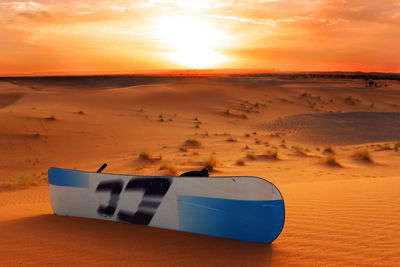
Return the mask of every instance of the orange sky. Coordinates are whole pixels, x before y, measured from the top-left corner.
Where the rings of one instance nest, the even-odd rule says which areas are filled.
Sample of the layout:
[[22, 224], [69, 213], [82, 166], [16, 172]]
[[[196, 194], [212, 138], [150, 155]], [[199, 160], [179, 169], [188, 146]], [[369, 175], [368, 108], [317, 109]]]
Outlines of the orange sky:
[[79, 1], [38, 0], [32, 1], [16, 1], [0, 0], [0, 74], [63, 73], [127, 72], [131, 71], [188, 68], [220, 68], [273, 69], [307, 71], [367, 71], [400, 72], [400, 0], [307, 0], [297, 1], [281, 0], [219, 1], [166, 0], [116, 1], [89, 0]]

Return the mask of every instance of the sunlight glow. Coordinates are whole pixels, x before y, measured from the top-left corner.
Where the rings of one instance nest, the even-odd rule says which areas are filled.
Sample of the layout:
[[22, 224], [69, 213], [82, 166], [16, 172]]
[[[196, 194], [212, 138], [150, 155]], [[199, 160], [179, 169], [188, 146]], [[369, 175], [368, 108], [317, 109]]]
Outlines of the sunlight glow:
[[162, 53], [169, 59], [186, 67], [201, 68], [213, 67], [226, 61], [229, 59], [219, 51], [223, 45], [223, 42], [227, 39], [225, 34], [213, 27], [204, 19], [193, 17], [181, 16], [183, 17], [166, 17], [155, 19], [155, 25], [157, 37], [165, 46], [166, 52]]

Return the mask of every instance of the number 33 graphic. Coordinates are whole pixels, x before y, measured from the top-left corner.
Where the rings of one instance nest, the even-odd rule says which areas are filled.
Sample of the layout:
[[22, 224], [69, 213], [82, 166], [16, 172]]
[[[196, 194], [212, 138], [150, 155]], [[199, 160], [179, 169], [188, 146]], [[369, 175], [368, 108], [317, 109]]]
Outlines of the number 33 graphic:
[[[125, 210], [120, 210], [117, 215], [118, 220], [125, 222], [144, 225], [148, 225], [153, 217], [163, 198], [169, 189], [172, 182], [170, 178], [139, 178], [137, 179], [133, 178], [128, 183], [125, 188], [124, 192], [135, 191], [143, 191], [144, 194], [137, 211], [133, 213]], [[96, 189], [96, 192], [110, 191], [110, 197], [107, 206], [101, 205], [97, 208], [97, 213], [102, 216], [109, 217], [113, 217], [117, 208], [119, 199], [125, 183], [121, 180], [115, 180], [111, 181], [100, 182]]]

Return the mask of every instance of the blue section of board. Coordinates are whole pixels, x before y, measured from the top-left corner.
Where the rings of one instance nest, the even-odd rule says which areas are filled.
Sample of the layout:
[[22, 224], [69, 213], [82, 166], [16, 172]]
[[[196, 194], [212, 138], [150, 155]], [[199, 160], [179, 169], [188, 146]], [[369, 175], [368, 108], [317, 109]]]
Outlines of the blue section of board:
[[265, 243], [271, 243], [280, 233], [284, 225], [285, 213], [283, 200], [256, 201], [250, 200], [239, 200], [190, 196], [181, 195], [177, 197], [179, 217], [179, 230], [184, 231], [246, 241]]
[[84, 172], [54, 168], [50, 168], [48, 172], [48, 178], [49, 184], [54, 185], [61, 186], [74, 187], [85, 188], [89, 188], [90, 186], [89, 174]]

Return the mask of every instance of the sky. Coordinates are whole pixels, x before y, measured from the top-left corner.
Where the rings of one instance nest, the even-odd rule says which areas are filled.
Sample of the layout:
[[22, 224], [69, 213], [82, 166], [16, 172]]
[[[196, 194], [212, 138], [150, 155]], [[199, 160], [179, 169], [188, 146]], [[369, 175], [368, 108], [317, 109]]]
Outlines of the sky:
[[121, 0], [110, 1], [100, 0], [65, 1], [53, 0], [17, 1], [0, 0], [0, 75], [15, 74], [70, 73], [122, 73], [146, 70], [154, 70], [219, 68], [226, 69], [273, 69], [291, 71], [361, 71], [400, 72], [400, 0], [258, 0], [238, 1], [146, 0], [133, 1]]

